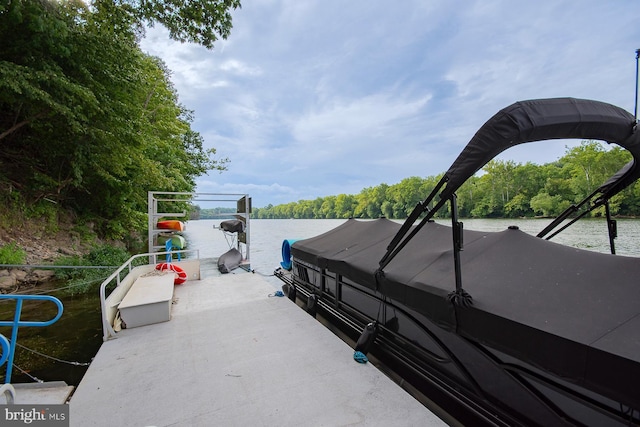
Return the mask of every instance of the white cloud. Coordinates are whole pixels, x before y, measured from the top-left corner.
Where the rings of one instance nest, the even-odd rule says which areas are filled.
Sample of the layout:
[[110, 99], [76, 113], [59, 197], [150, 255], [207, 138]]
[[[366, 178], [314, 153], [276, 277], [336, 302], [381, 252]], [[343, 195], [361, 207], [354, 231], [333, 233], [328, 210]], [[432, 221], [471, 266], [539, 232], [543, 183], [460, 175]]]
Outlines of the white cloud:
[[[153, 29], [142, 47], [166, 60], [182, 102], [196, 113], [194, 127], [221, 156], [232, 158], [228, 172], [198, 180], [199, 188], [242, 189], [253, 193], [255, 206], [357, 191], [384, 182], [392, 184], [408, 176], [428, 176], [444, 172], [476, 130], [499, 109], [521, 99], [566, 96], [599, 99], [633, 111], [634, 51], [640, 47], [640, 27], [634, 22], [640, 12], [640, 4], [633, 0], [615, 2], [542, 0], [528, 3], [502, 0], [383, 3], [364, 2], [263, 0], [252, 2], [233, 12], [235, 25], [228, 40], [220, 40], [214, 50], [169, 41], [165, 31]], [[520, 147], [513, 155], [519, 161], [549, 162], [564, 154], [563, 143], [552, 149]]]
[[364, 136], [374, 139], [381, 133], [387, 133], [389, 127], [396, 121], [416, 116], [428, 101], [429, 95], [418, 99], [394, 99], [385, 93], [377, 93], [357, 99], [334, 99], [330, 105], [323, 105], [316, 111], [307, 112], [293, 123], [292, 134], [297, 141], [308, 142], [329, 143], [334, 140], [342, 144], [358, 143]]
[[219, 67], [219, 70], [232, 73], [237, 75], [244, 76], [258, 76], [262, 73], [259, 67], [252, 67], [240, 61], [233, 59], [222, 62]]

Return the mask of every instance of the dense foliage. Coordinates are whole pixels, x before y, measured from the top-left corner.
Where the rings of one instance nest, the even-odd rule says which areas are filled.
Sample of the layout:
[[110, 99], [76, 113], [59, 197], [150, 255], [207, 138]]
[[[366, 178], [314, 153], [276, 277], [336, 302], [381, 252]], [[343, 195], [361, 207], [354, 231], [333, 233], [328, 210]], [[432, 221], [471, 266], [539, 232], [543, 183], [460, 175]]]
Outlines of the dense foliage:
[[[67, 266], [97, 266], [102, 267], [93, 269], [87, 268], [81, 268], [75, 269], [69, 268], [56, 270], [56, 278], [64, 280], [67, 286], [66, 289], [69, 294], [84, 293], [93, 290], [115, 271], [130, 258], [129, 252], [123, 248], [108, 244], [103, 244], [94, 247], [88, 254], [80, 256], [66, 256], [56, 259], [54, 265]], [[132, 265], [139, 265], [145, 261], [139, 258], [137, 262]]]
[[231, 27], [229, 9], [239, 7], [238, 0], [205, 0], [197, 2], [173, 1], [94, 0], [86, 3], [80, 0], [0, 0], [0, 83], [0, 199], [14, 210], [22, 210], [37, 215], [52, 208], [70, 210], [81, 219], [96, 224], [100, 233], [108, 237], [121, 237], [129, 231], [146, 228], [147, 190], [190, 191], [195, 190], [195, 178], [212, 169], [224, 170], [227, 159], [214, 159], [215, 149], [204, 149], [202, 136], [191, 129], [192, 113], [178, 102], [178, 96], [170, 80], [170, 72], [160, 59], [143, 53], [138, 43], [144, 24], [160, 23], [167, 26], [175, 39], [198, 42], [210, 48], [218, 37], [226, 38]]
[[[483, 173], [468, 180], [457, 192], [460, 217], [474, 217], [478, 218], [552, 216], [557, 215], [571, 204], [580, 201], [591, 193], [632, 158], [627, 151], [617, 146], [607, 151], [598, 141], [583, 141], [580, 145], [567, 150], [566, 154], [556, 162], [540, 165], [531, 163], [517, 164], [511, 161], [492, 160], [482, 169]], [[409, 177], [394, 185], [382, 184], [364, 189], [357, 195], [342, 194], [260, 208], [254, 208], [253, 216], [257, 218], [377, 218], [382, 216], [397, 219], [406, 218], [419, 201], [423, 201], [443, 176], [439, 175], [425, 178]], [[640, 185], [636, 183], [611, 199], [611, 212], [615, 215], [640, 216]], [[448, 212], [443, 209], [437, 214], [441, 217], [447, 216]], [[594, 213], [599, 216], [603, 213], [601, 208]]]

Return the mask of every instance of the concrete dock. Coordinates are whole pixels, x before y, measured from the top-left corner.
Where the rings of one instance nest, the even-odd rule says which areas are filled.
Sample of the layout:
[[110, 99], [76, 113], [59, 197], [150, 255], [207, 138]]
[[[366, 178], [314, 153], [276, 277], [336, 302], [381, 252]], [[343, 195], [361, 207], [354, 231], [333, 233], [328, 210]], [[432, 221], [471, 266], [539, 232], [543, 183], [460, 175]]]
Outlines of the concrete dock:
[[287, 298], [268, 296], [276, 290], [259, 275], [246, 273], [220, 275], [203, 274], [203, 279], [175, 287], [171, 321], [124, 330], [115, 339], [105, 342], [70, 400], [70, 425], [79, 427], [102, 426], [339, 426], [349, 425], [438, 426], [446, 424], [371, 364], [359, 364], [353, 360], [353, 349]]

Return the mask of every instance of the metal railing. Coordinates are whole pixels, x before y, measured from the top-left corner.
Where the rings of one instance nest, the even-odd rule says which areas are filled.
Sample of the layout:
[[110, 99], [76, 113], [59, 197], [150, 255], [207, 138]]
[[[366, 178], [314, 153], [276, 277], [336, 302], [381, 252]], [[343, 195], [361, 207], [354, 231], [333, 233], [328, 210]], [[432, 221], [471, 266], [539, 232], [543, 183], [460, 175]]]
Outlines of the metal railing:
[[[11, 384], [3, 384], [0, 388], [0, 397], [4, 396], [7, 404], [13, 404], [15, 400], [15, 390]], [[0, 346], [2, 349], [2, 355], [0, 358], [0, 367], [7, 361], [10, 351], [10, 343], [4, 335], [0, 334]]]
[[[105, 341], [117, 334], [113, 327], [112, 320], [108, 314], [107, 299], [106, 290], [108, 286], [115, 283], [115, 288], [110, 292], [112, 293], [121, 286], [123, 277], [121, 277], [121, 272], [126, 271], [125, 278], [131, 273], [134, 267], [133, 263], [136, 259], [148, 257], [148, 265], [153, 265], [157, 263], [159, 257], [177, 253], [182, 254], [195, 253], [198, 260], [200, 256], [198, 250], [191, 250], [187, 249], [183, 250], [136, 254], [130, 258], [113, 273], [103, 281], [100, 287], [100, 295], [101, 313], [103, 332], [103, 340]], [[133, 283], [128, 283], [129, 286]]]
[[[0, 345], [2, 348], [2, 356], [0, 359], [0, 366], [6, 362], [7, 366], [5, 378], [5, 384], [11, 383], [11, 376], [13, 365], [15, 349], [17, 342], [18, 331], [20, 327], [43, 327], [50, 326], [62, 317], [63, 309], [62, 302], [56, 297], [45, 295], [12, 295], [6, 294], [0, 296], [0, 300], [16, 300], [16, 305], [14, 313], [14, 319], [10, 321], [0, 321], [0, 326], [12, 327], [11, 339], [8, 342], [5, 336], [0, 335]], [[24, 300], [39, 301], [51, 301], [57, 306], [58, 310], [57, 314], [53, 319], [46, 321], [26, 321], [21, 319], [23, 303]]]

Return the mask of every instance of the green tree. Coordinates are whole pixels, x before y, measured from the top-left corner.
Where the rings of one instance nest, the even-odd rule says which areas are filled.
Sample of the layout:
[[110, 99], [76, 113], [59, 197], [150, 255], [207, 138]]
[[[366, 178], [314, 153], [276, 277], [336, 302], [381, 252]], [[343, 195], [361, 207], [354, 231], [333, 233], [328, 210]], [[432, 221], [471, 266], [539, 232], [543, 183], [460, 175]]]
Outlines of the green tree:
[[[78, 1], [17, 0], [0, 5], [0, 38], [13, 42], [0, 44], [0, 165], [0, 190], [11, 191], [17, 189], [28, 204], [37, 204], [46, 200], [71, 208], [81, 215], [96, 219], [105, 234], [119, 237], [129, 229], [145, 227], [146, 191], [152, 187], [169, 191], [189, 191], [194, 188], [196, 177], [212, 169], [225, 170], [226, 159], [214, 159], [215, 149], [204, 150], [202, 137], [191, 129], [192, 113], [177, 102], [177, 95], [169, 79], [169, 70], [159, 59], [150, 57], [139, 49], [135, 31], [142, 19], [151, 20], [154, 15], [136, 8], [133, 2], [95, 1], [90, 6]], [[167, 19], [178, 11], [173, 6], [188, 10], [187, 4], [172, 5], [163, 16]], [[220, 14], [236, 3], [218, 3]], [[176, 29], [186, 23], [178, 18], [172, 22]], [[184, 28], [186, 34], [194, 34], [195, 28]], [[230, 21], [219, 28], [230, 28]]]
[[540, 213], [544, 216], [548, 217], [557, 215], [564, 210], [571, 204], [568, 200], [563, 200], [561, 196], [557, 195], [552, 196], [544, 192], [542, 192], [532, 198], [530, 203], [531, 207], [536, 213]]
[[393, 207], [392, 203], [388, 200], [385, 200], [381, 205], [381, 207], [382, 215], [386, 217], [387, 218], [393, 218]]
[[320, 218], [326, 218], [331, 219], [337, 217], [335, 208], [337, 196], [328, 196], [323, 198], [323, 202], [321, 206], [321, 214]]
[[335, 206], [335, 212], [336, 218], [349, 218], [354, 216], [354, 212], [356, 204], [355, 196], [351, 195], [344, 194], [340, 194], [336, 197]]
[[307, 200], [299, 200], [296, 204], [293, 211], [294, 213], [294, 218], [301, 219], [306, 219], [313, 218], [314, 208], [313, 201]]
[[323, 198], [319, 197], [312, 202], [312, 208], [313, 212], [312, 213], [311, 218], [323, 218], [322, 209], [323, 202], [324, 202]]
[[390, 186], [387, 190], [388, 197], [391, 204], [392, 212], [392, 218], [405, 218], [412, 212], [415, 207], [426, 195], [424, 181], [422, 178], [413, 176], [408, 178], [403, 179], [400, 183]]
[[354, 217], [370, 218], [378, 218], [383, 215], [382, 212], [382, 205], [386, 199], [387, 193], [389, 186], [383, 183], [377, 186], [363, 189], [356, 197], [357, 204], [355, 208]]
[[143, 22], [153, 27], [157, 22], [168, 28], [171, 38], [183, 42], [192, 42], [200, 44], [211, 49], [220, 36], [225, 39], [229, 36], [232, 26], [232, 17], [230, 11], [241, 7], [241, 2], [237, 0], [200, 0], [196, 1], [180, 0], [94, 0], [93, 4], [111, 12], [117, 10], [125, 21], [134, 23], [139, 29]]
[[567, 172], [571, 177], [571, 185], [575, 195], [575, 201], [579, 201], [591, 193], [628, 162], [631, 158], [630, 154], [625, 150], [619, 147], [615, 147], [608, 151], [597, 141], [590, 140], [584, 141], [579, 145], [568, 150], [566, 155], [562, 159]]

